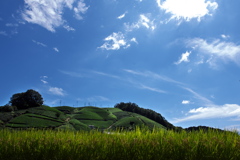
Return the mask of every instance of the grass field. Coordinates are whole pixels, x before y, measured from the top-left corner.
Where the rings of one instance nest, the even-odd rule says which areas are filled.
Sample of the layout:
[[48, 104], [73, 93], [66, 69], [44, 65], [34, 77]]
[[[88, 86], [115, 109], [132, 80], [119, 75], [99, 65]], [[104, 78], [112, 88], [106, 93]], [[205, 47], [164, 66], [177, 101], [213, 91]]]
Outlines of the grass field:
[[128, 132], [116, 132], [108, 134], [95, 131], [86, 132], [56, 131], [32, 130], [19, 131], [7, 130], [0, 130], [0, 159], [17, 160], [33, 159], [36, 160], [74, 160], [78, 159], [85, 160], [111, 160], [115, 159], [120, 160], [126, 160], [130, 159], [141, 160], [203, 160], [240, 160], [240, 138], [238, 134], [229, 132], [218, 132], [214, 131], [202, 132], [204, 131], [188, 133], [184, 131], [179, 133], [163, 130], [155, 130], [153, 131], [136, 129], [136, 131]]

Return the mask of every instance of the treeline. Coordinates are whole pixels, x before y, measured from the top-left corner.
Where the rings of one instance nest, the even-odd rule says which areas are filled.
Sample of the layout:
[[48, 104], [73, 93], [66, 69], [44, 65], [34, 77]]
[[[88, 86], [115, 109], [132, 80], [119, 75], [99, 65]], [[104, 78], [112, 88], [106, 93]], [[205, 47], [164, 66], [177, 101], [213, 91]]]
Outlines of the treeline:
[[190, 132], [195, 131], [200, 131], [200, 130], [205, 132], [209, 131], [209, 130], [218, 132], [218, 133], [222, 132], [226, 132], [227, 131], [216, 128], [205, 126], [196, 126], [198, 127], [193, 126], [191, 127], [185, 128], [185, 130]]
[[162, 115], [150, 109], [145, 109], [138, 106], [137, 104], [129, 102], [128, 103], [120, 102], [122, 103], [117, 103], [114, 107], [114, 108], [118, 108], [124, 111], [126, 111], [136, 113], [146, 117], [154, 121], [159, 123], [164, 126], [168, 129], [176, 130], [179, 127], [176, 127], [172, 124], [167, 121]]

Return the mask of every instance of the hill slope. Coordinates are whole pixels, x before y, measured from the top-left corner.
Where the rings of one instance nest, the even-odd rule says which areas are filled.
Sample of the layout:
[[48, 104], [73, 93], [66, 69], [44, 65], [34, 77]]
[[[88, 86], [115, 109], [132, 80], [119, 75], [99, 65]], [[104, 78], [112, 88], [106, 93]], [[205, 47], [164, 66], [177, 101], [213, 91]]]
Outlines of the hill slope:
[[89, 130], [94, 128], [103, 129], [114, 129], [121, 128], [129, 130], [134, 129], [135, 126], [144, 126], [150, 128], [156, 127], [165, 129], [166, 128], [162, 125], [141, 115], [135, 113], [124, 111], [118, 108], [101, 108], [89, 106], [76, 108], [67, 106], [54, 107], [42, 106], [40, 107], [36, 107], [23, 110], [14, 111], [10, 112], [0, 112], [0, 128], [11, 128], [16, 129], [20, 128], [24, 129], [29, 128], [45, 128], [69, 130], [77, 131], [78, 130]]

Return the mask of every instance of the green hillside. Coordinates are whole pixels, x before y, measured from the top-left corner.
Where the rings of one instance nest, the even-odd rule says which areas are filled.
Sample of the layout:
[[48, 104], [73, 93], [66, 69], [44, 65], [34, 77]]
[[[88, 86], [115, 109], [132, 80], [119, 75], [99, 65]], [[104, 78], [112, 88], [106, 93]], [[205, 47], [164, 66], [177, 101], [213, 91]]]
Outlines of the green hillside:
[[122, 129], [131, 130], [138, 126], [143, 126], [151, 129], [154, 127], [166, 129], [160, 124], [141, 115], [135, 113], [124, 111], [118, 108], [102, 108], [90, 106], [76, 108], [67, 106], [53, 107], [43, 106], [39, 106], [41, 107], [36, 107], [14, 111], [8, 112], [0, 111], [0, 128], [18, 129], [35, 128], [61, 130], [68, 130], [75, 131], [82, 130], [101, 129], [113, 130], [121, 128]]

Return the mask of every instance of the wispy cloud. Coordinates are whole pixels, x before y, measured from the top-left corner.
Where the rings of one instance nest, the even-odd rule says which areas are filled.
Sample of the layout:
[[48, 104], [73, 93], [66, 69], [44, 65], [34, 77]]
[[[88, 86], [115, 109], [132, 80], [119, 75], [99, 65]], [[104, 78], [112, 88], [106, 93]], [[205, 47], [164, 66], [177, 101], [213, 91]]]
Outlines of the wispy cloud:
[[156, 0], [156, 2], [159, 8], [163, 10], [167, 13], [171, 15], [170, 19], [169, 20], [175, 19], [179, 21], [186, 20], [184, 21], [189, 21], [192, 19], [197, 19], [199, 22], [204, 16], [209, 15], [211, 16], [214, 11], [218, 8], [218, 3], [216, 2], [212, 2], [204, 0], [166, 0], [160, 1], [162, 0]]
[[49, 78], [46, 76], [41, 76], [40, 79], [41, 82], [45, 84], [48, 84], [47, 79]]
[[[187, 112], [185, 117], [181, 118], [176, 118], [171, 122], [174, 123], [178, 123], [188, 121], [203, 119], [223, 118], [236, 117], [240, 118], [240, 105], [236, 104], [231, 104], [217, 105], [212, 102], [212, 101], [196, 92], [189, 88], [183, 87], [182, 88], [188, 91], [194, 95], [194, 98], [198, 99], [203, 107], [199, 107], [197, 108], [191, 109]], [[190, 104], [191, 102], [187, 100], [186, 101], [182, 101], [182, 104]]]
[[50, 87], [49, 90], [50, 93], [56, 95], [61, 96], [65, 96], [64, 90], [61, 88], [54, 87]]
[[181, 82], [179, 82], [166, 76], [161, 75], [150, 71], [145, 71], [141, 72], [127, 69], [124, 69], [124, 71], [132, 74], [142, 76], [156, 79], [161, 80], [168, 82], [175, 83], [175, 84], [186, 85]]
[[[82, 14], [86, 13], [86, 12], [88, 8], [85, 4], [83, 0], [78, 1], [77, 6], [73, 8], [74, 2], [77, 0], [50, 0], [52, 1], [46, 0], [40, 0], [42, 1], [36, 0], [24, 0], [25, 4], [25, 5], [24, 9], [22, 13], [22, 18], [26, 21], [30, 23], [37, 24], [43, 27], [52, 32], [55, 32], [55, 28], [66, 25], [67, 21], [63, 19], [62, 14], [63, 16], [64, 8], [68, 7], [70, 10], [74, 10], [75, 15], [77, 19], [82, 19]], [[66, 27], [64, 28], [68, 29], [70, 28]]]
[[134, 30], [134, 29], [138, 29], [142, 27], [152, 30], [155, 30], [156, 26], [154, 22], [154, 20], [150, 20], [150, 19], [147, 15], [143, 14], [140, 14], [139, 19], [136, 23], [128, 24], [130, 23], [124, 23], [125, 27], [127, 32], [130, 32]]
[[228, 35], [223, 34], [220, 36], [224, 39], [227, 39], [231, 37]]
[[201, 95], [190, 88], [185, 87], [181, 86], [181, 89], [182, 87], [185, 91], [186, 90], [194, 95], [194, 99], [195, 98], [201, 101], [202, 104], [206, 106], [213, 105], [213, 102], [207, 98]]
[[5, 32], [7, 31], [0, 31], [0, 35], [6, 36], [9, 35]]
[[161, 90], [157, 88], [150, 87], [142, 84], [140, 84], [140, 88], [143, 89], [155, 92], [160, 93], [168, 93], [166, 91], [162, 90]]
[[55, 47], [52, 49], [57, 52], [59, 52], [59, 49]]
[[[174, 86], [182, 89], [190, 93], [191, 98], [197, 100], [194, 103], [189, 100], [184, 100], [183, 99], [182, 104], [186, 105], [188, 104], [200, 106], [203, 106], [191, 109], [187, 112], [186, 116], [181, 118], [176, 118], [171, 122], [173, 123], [177, 123], [194, 120], [203, 119], [219, 118], [236, 117], [240, 118], [240, 105], [235, 104], [231, 104], [217, 105], [213, 102], [207, 98], [192, 89], [188, 87], [185, 86], [189, 86], [183, 83], [170, 78], [150, 71], [139, 72], [134, 70], [124, 69], [124, 71], [130, 74], [138, 76], [145, 77], [148, 79], [155, 80], [160, 80], [174, 84], [176, 85]], [[135, 84], [136, 87], [143, 89], [160, 93], [169, 93], [167, 92], [159, 89], [155, 87], [150, 87], [144, 84], [138, 83], [133, 81], [129, 83]]]
[[81, 0], [77, 3], [79, 4], [75, 7], [74, 8], [75, 15], [76, 19], [81, 20], [83, 19], [82, 14], [85, 14], [87, 11], [89, 7], [90, 6], [86, 6], [86, 3], [85, 5], [84, 0]]
[[220, 60], [224, 62], [226, 62], [231, 61], [237, 63], [235, 64], [240, 64], [240, 45], [234, 44], [236, 43], [230, 42], [222, 41], [218, 39], [212, 40], [214, 41], [209, 42], [206, 40], [199, 38], [195, 38], [187, 41], [187, 45], [192, 48], [193, 48], [194, 51], [197, 51], [208, 60], [204, 61], [213, 67], [217, 65], [216, 63]]
[[68, 31], [75, 31], [75, 29], [68, 25], [64, 25], [63, 28], [64, 28]]
[[18, 27], [18, 24], [8, 23], [5, 25], [8, 27]]
[[68, 75], [72, 77], [82, 78], [85, 77], [92, 77], [98, 75], [107, 77], [111, 78], [120, 79], [120, 77], [115, 75], [110, 74], [98, 71], [90, 70], [91, 71], [87, 70], [84, 70], [80, 72], [64, 71], [60, 70], [60, 72], [66, 75]]
[[186, 52], [182, 54], [180, 59], [178, 59], [180, 60], [174, 63], [177, 65], [183, 62], [189, 62], [188, 56], [189, 57], [191, 53], [191, 50], [190, 52], [186, 51]]
[[85, 77], [87, 76], [81, 73], [69, 71], [66, 71], [60, 70], [60, 72], [66, 75], [68, 75], [72, 77], [76, 77], [81, 78], [81, 77]]
[[92, 73], [93, 73], [104, 76], [117, 79], [120, 79], [120, 77], [118, 76], [106, 73], [97, 71], [92, 71]]
[[175, 119], [174, 123], [176, 123], [193, 120], [204, 119], [219, 118], [236, 117], [240, 117], [240, 106], [236, 104], [226, 104], [221, 106], [219, 105], [211, 105], [207, 107], [202, 107], [194, 109], [189, 110], [188, 114], [192, 114], [191, 115], [183, 118], [177, 119]]
[[34, 43], [43, 47], [47, 47], [47, 45], [43, 43], [33, 40], [32, 40]]

